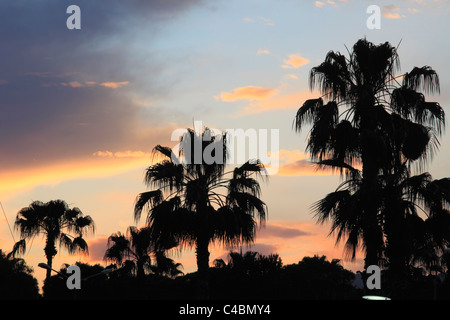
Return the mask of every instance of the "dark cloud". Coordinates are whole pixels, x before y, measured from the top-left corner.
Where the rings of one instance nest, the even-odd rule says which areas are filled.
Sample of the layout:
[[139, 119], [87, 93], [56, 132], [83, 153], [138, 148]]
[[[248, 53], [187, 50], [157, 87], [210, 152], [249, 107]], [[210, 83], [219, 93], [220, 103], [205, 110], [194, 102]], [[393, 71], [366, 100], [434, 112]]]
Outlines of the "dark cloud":
[[[157, 99], [169, 94], [170, 90], [161, 76], [165, 66], [151, 51], [151, 42], [164, 25], [201, 1], [194, 0], [150, 1], [146, 0], [74, 1], [18, 1], [1, 1], [0, 20], [0, 41], [2, 45], [0, 52], [0, 164], [4, 170], [12, 166], [33, 165], [37, 162], [42, 162], [87, 155], [98, 150], [108, 149], [113, 150], [142, 148], [142, 143], [149, 142], [148, 149], [154, 146], [148, 139], [154, 138], [158, 127], [164, 126], [164, 111], [157, 108], [143, 109], [141, 104], [136, 101], [136, 92], [144, 92], [145, 96]], [[66, 8], [73, 3], [81, 8], [81, 30], [67, 30], [66, 25]], [[81, 83], [126, 82], [130, 84], [119, 88], [96, 86], [71, 86], [66, 84]], [[148, 51], [141, 53], [133, 47], [138, 42], [147, 41]]]
[[295, 228], [286, 227], [269, 224], [259, 230], [258, 238], [276, 237], [283, 238], [292, 238], [302, 236], [311, 235], [311, 233]]

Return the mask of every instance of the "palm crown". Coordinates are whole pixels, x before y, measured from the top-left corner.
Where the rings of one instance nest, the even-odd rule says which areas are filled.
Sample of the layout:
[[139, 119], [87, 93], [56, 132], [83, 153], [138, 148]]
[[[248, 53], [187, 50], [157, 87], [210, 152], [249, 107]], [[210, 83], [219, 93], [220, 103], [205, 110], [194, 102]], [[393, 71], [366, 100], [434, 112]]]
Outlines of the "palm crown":
[[[47, 263], [51, 268], [53, 257], [57, 254], [56, 245], [58, 243], [72, 253], [80, 251], [84, 252], [88, 252], [88, 246], [83, 237], [88, 231], [94, 232], [94, 222], [90, 216], [84, 216], [79, 208], [70, 208], [64, 200], [53, 200], [46, 203], [38, 201], [34, 201], [27, 207], [23, 208], [18, 212], [15, 223], [15, 228], [19, 230], [22, 239], [15, 244], [13, 249], [13, 253], [25, 253], [26, 247], [26, 239], [31, 239], [40, 234], [46, 235], [46, 244], [44, 250], [47, 259]], [[51, 270], [47, 269], [46, 280], [50, 277]], [[69, 234], [76, 233], [76, 237]]]

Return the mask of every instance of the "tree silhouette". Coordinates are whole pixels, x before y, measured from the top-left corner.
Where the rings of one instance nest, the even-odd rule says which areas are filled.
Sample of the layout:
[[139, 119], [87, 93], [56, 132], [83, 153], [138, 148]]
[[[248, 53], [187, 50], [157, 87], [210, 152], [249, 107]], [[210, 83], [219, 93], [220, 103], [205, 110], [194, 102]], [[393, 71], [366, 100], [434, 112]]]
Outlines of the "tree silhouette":
[[231, 251], [229, 254], [229, 259], [227, 264], [223, 259], [218, 259], [214, 260], [214, 264], [216, 268], [226, 268], [247, 274], [254, 274], [265, 275], [271, 272], [274, 272], [282, 268], [282, 261], [278, 254], [263, 255], [257, 252], [252, 251], [248, 251], [244, 253]]
[[[320, 166], [326, 166], [337, 169], [350, 180], [344, 184], [350, 185], [356, 195], [349, 204], [353, 210], [341, 213], [347, 222], [340, 220], [335, 223], [342, 226], [349, 238], [347, 244], [356, 244], [360, 240], [366, 254], [366, 266], [378, 263], [383, 254], [384, 241], [376, 194], [379, 174], [391, 173], [406, 164], [415, 164], [419, 169], [438, 147], [438, 138], [441, 134], [445, 124], [444, 111], [437, 102], [427, 102], [422, 92], [429, 93], [439, 92], [439, 80], [436, 72], [427, 66], [420, 68], [416, 67], [410, 72], [397, 77], [395, 73], [399, 68], [399, 59], [396, 48], [387, 43], [375, 45], [362, 38], [356, 42], [348, 58], [338, 52], [330, 51], [327, 55], [324, 62], [310, 71], [310, 89], [318, 87], [322, 94], [320, 98], [307, 100], [297, 112], [295, 120], [295, 127], [298, 132], [307, 124], [312, 125], [308, 139], [307, 149], [312, 159]], [[333, 193], [330, 197], [347, 196], [342, 189], [340, 193]], [[361, 171], [355, 169], [359, 165], [363, 165]], [[344, 236], [340, 232], [337, 237]]]
[[[436, 264], [440, 255], [450, 243], [450, 213], [448, 209], [450, 202], [450, 179], [446, 178], [433, 180], [430, 174], [426, 173], [410, 176], [407, 167], [403, 165], [403, 171], [378, 176], [377, 187], [373, 196], [377, 205], [377, 210], [383, 232], [383, 254], [381, 258], [385, 258], [385, 266], [390, 269], [391, 278], [398, 283], [406, 281], [407, 276], [412, 273], [415, 265], [422, 264], [429, 266]], [[331, 232], [336, 232], [338, 242], [342, 237], [347, 236], [346, 249], [354, 259], [356, 249], [363, 230], [362, 218], [360, 214], [363, 205], [361, 195], [363, 186], [361, 178], [354, 177], [341, 184], [336, 191], [330, 193], [324, 198], [315, 203], [314, 208], [318, 222], [332, 221]]]
[[[34, 201], [27, 207], [21, 208], [16, 217], [15, 226], [20, 232], [21, 239], [13, 247], [12, 255], [25, 253], [26, 249], [26, 240], [31, 239], [38, 235], [43, 234], [46, 238], [46, 242], [44, 250], [48, 265], [52, 268], [52, 261], [57, 252], [56, 248], [57, 242], [61, 246], [67, 249], [70, 254], [77, 252], [88, 252], [88, 246], [83, 237], [88, 231], [94, 232], [94, 222], [90, 216], [83, 216], [83, 213], [77, 208], [70, 208], [64, 200], [53, 200], [46, 203], [38, 201]], [[48, 269], [46, 275], [46, 279], [49, 279], [52, 270]], [[69, 234], [76, 233], [76, 237]]]
[[[141, 280], [146, 273], [153, 272], [161, 274], [165, 274], [176, 275], [182, 272], [177, 269], [181, 264], [175, 264], [172, 259], [167, 258], [164, 253], [164, 250], [169, 250], [177, 244], [174, 241], [164, 244], [164, 248], [157, 251], [152, 236], [150, 228], [146, 227], [139, 229], [130, 225], [127, 231], [127, 235], [124, 235], [119, 232], [111, 235], [108, 239], [108, 248], [105, 254], [105, 260], [114, 262], [131, 272], [135, 270], [137, 277]], [[156, 266], [153, 266], [151, 262], [151, 254], [155, 254]]]
[[[154, 150], [165, 158], [146, 169], [145, 182], [149, 187], [154, 187], [158, 189], [138, 194], [135, 206], [135, 218], [139, 219], [144, 208], [148, 208], [147, 222], [154, 236], [164, 242], [163, 238], [172, 237], [182, 246], [195, 247], [199, 279], [199, 296], [208, 297], [207, 273], [209, 266], [209, 245], [215, 241], [229, 245], [236, 245], [240, 243], [251, 243], [254, 239], [256, 227], [255, 215], [262, 223], [265, 219], [267, 210], [264, 202], [259, 199], [260, 191], [259, 183], [252, 177], [256, 175], [260, 176], [264, 169], [259, 161], [250, 161], [225, 173], [227, 154], [226, 133], [214, 134], [206, 127], [202, 132], [198, 133], [188, 128], [181, 139], [179, 154], [175, 154], [169, 147], [156, 146]], [[199, 145], [202, 157], [199, 161], [194, 151]], [[209, 161], [204, 155], [208, 150], [213, 161]]]
[[6, 255], [0, 248], [0, 300], [15, 299], [35, 299], [39, 298], [38, 281], [32, 276], [33, 269], [26, 264], [25, 260], [18, 258], [14, 258], [9, 255]]

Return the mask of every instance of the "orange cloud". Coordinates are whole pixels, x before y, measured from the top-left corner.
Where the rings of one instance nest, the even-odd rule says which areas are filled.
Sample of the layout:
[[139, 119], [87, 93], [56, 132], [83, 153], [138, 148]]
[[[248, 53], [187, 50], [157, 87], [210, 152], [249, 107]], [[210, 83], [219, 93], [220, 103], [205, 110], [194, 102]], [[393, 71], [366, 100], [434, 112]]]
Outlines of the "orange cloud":
[[80, 83], [82, 82], [76, 81], [71, 81], [68, 83], [61, 83], [62, 86], [68, 86], [74, 88], [84, 87], [84, 84]]
[[[308, 155], [300, 150], [289, 150], [281, 149], [276, 153], [272, 154], [268, 153], [270, 158], [278, 158], [278, 170], [274, 173], [279, 176], [294, 176], [317, 175], [330, 175], [334, 172], [330, 169], [325, 170], [321, 169], [320, 170], [312, 163], [308, 159]], [[272, 171], [271, 166], [266, 166], [268, 170]], [[273, 161], [270, 163], [274, 163]]]
[[231, 102], [242, 99], [255, 100], [261, 100], [266, 99], [276, 94], [278, 90], [270, 88], [257, 87], [253, 86], [245, 86], [247, 87], [242, 87], [234, 89], [230, 92], [223, 92], [220, 94], [220, 98], [222, 101]]
[[100, 83], [100, 86], [111, 88], [118, 88], [129, 85], [129, 83], [128, 81], [124, 81], [122, 82], [106, 82]]
[[303, 57], [302, 57], [298, 54], [292, 54], [288, 56], [290, 58], [286, 60], [284, 60], [285, 65], [282, 65], [282, 68], [298, 68], [309, 63], [309, 60]]
[[320, 1], [315, 1], [315, 6], [320, 8], [321, 7], [325, 5], [326, 4]]
[[303, 91], [296, 93], [292, 94], [278, 95], [262, 100], [256, 101], [251, 101], [249, 105], [240, 110], [235, 116], [242, 116], [251, 114], [255, 114], [263, 112], [281, 110], [293, 109], [297, 109], [301, 106], [303, 102], [309, 99], [319, 96], [318, 92]]
[[89, 157], [58, 163], [52, 163], [38, 167], [17, 169], [0, 172], [0, 179], [2, 182], [0, 185], [0, 195], [2, 195], [2, 200], [19, 192], [28, 190], [39, 185], [52, 185], [60, 183], [67, 180], [97, 177], [107, 177], [138, 168], [147, 166], [152, 163], [152, 158], [148, 157]]
[[151, 156], [151, 153], [140, 151], [133, 151], [129, 150], [125, 151], [119, 151], [114, 153], [110, 151], [106, 150], [107, 151], [98, 151], [93, 153], [93, 156], [106, 158], [110, 158], [114, 157], [119, 158], [142, 158], [146, 157], [147, 158]]
[[301, 159], [303, 160], [298, 160], [292, 163], [285, 164], [281, 165], [278, 171], [277, 175], [286, 176], [293, 176], [314, 175], [331, 175], [333, 172], [329, 169], [327, 170], [319, 169], [313, 164], [309, 161], [305, 159]]

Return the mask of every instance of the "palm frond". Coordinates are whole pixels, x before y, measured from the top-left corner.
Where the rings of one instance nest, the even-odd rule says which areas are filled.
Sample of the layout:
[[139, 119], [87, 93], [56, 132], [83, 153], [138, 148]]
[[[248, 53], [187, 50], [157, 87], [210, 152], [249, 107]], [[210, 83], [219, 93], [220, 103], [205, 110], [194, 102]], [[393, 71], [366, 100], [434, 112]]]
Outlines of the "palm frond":
[[77, 236], [79, 237], [75, 237], [72, 241], [72, 246], [70, 251], [73, 253], [78, 252], [82, 252], [87, 255], [89, 254], [88, 245], [85, 239], [82, 238], [82, 236]]
[[440, 93], [440, 87], [439, 78], [435, 70], [428, 66], [421, 67], [414, 67], [410, 72], [405, 74], [403, 80], [403, 85], [413, 90], [422, 90], [426, 93]]
[[319, 99], [312, 99], [306, 100], [297, 112], [295, 119], [295, 131], [300, 132], [303, 125], [306, 124], [312, 124], [314, 121], [316, 117], [317, 111], [322, 105], [323, 107], [323, 102], [322, 98], [317, 98]]
[[140, 220], [142, 210], [147, 207], [149, 209], [153, 208], [161, 202], [163, 198], [162, 192], [159, 188], [158, 190], [151, 191], [140, 193], [137, 197], [135, 201], [134, 212], [134, 217], [136, 221]]
[[145, 184], [150, 187], [155, 186], [159, 188], [164, 188], [169, 187], [170, 192], [175, 188], [179, 188], [183, 180], [183, 166], [180, 164], [174, 164], [173, 162], [166, 160], [151, 166], [146, 169], [144, 180]]
[[26, 253], [26, 241], [25, 239], [21, 239], [15, 243], [12, 250], [9, 254], [10, 256], [15, 257], [17, 256], [15, 255], [22, 255]]

